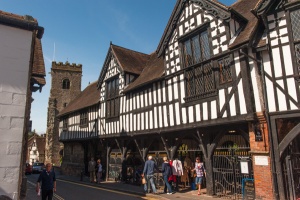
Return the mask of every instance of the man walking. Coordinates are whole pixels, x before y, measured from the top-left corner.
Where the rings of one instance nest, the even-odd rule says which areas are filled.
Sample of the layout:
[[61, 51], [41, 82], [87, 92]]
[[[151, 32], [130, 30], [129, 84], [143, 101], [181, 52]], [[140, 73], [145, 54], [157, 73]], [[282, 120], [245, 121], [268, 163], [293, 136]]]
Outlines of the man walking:
[[141, 176], [145, 176], [147, 182], [148, 183], [144, 184], [144, 190], [147, 194], [149, 188], [147, 187], [149, 187], [149, 183], [151, 184], [152, 190], [154, 194], [157, 194], [157, 192], [154, 182], [153, 177], [154, 173], [154, 169], [156, 169], [158, 171], [157, 165], [155, 163], [152, 159], [152, 156], [148, 156], [148, 160], [145, 163], [144, 169], [143, 171], [143, 175]]
[[47, 163], [46, 165], [46, 169], [41, 172], [37, 181], [36, 190], [37, 193], [39, 193], [40, 187], [40, 181], [41, 183], [41, 192], [42, 200], [52, 200], [53, 194], [53, 192], [56, 192], [56, 181], [55, 172], [50, 169], [52, 169], [52, 165], [51, 163]]
[[95, 174], [96, 162], [95, 162], [93, 157], [92, 157], [88, 164], [88, 170], [90, 174], [90, 182], [92, 183], [96, 181]]

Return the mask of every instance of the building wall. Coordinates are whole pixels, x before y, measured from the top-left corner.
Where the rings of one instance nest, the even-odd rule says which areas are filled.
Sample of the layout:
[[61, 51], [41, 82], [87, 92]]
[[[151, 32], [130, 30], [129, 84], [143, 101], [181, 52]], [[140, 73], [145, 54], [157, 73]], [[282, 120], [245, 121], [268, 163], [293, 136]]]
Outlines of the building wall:
[[0, 67], [1, 71], [0, 76], [0, 139], [0, 189], [0, 194], [6, 195], [13, 199], [18, 199], [19, 183], [23, 172], [19, 172], [21, 168], [20, 164], [22, 160], [22, 150], [24, 133], [26, 129], [26, 111], [29, 111], [26, 107], [26, 96], [29, 95], [29, 80], [30, 60], [32, 44], [32, 32], [0, 25], [0, 58], [1, 62]]
[[[47, 130], [46, 135], [46, 154], [45, 158], [46, 162], [50, 162], [57, 166], [61, 165], [60, 164], [60, 157], [59, 153], [62, 148], [63, 150], [63, 144], [59, 142], [59, 130], [58, 132], [59, 123], [56, 117], [61, 110], [71, 101], [80, 94], [81, 90], [82, 65], [71, 64], [67, 62], [64, 64], [60, 62], [52, 62], [51, 74], [52, 80], [51, 84], [51, 88], [48, 106]], [[63, 80], [67, 78], [70, 82], [70, 89], [63, 89]]]

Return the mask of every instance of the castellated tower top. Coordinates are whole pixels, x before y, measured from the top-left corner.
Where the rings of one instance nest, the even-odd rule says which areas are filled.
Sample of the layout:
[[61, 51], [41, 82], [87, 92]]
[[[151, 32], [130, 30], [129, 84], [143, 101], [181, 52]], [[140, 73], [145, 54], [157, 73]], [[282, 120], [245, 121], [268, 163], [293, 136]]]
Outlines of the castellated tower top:
[[52, 64], [52, 70], [58, 70], [73, 71], [82, 72], [82, 64], [78, 64], [72, 63], [72, 64], [67, 61], [65, 63], [61, 62], [57, 62], [53, 61]]

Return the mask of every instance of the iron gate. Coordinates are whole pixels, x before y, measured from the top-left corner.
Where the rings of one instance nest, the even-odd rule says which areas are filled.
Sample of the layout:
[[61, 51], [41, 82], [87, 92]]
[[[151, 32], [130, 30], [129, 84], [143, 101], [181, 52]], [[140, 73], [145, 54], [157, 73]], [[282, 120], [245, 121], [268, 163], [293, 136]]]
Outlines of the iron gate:
[[297, 199], [300, 198], [300, 153], [293, 153], [287, 156], [286, 155], [285, 163], [283, 163], [284, 177], [285, 189], [286, 199], [291, 200]]
[[[214, 152], [213, 159], [213, 169], [214, 189], [214, 193], [219, 197], [227, 199], [242, 199], [242, 193], [243, 193], [242, 189], [243, 180], [249, 179], [253, 179], [252, 159], [249, 153], [250, 147], [242, 147], [234, 146], [229, 148], [227, 147], [221, 147], [217, 148]], [[241, 170], [241, 161], [246, 163], [246, 169]]]

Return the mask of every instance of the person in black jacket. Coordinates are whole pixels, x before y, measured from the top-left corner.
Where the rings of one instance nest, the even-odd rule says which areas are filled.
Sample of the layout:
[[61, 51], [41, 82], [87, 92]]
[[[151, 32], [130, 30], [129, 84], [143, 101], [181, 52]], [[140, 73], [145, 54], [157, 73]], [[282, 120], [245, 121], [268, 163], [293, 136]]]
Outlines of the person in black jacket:
[[36, 190], [36, 192], [39, 192], [40, 188], [40, 182], [42, 183], [41, 188], [41, 194], [42, 200], [46, 200], [48, 196], [48, 200], [52, 200], [53, 196], [53, 192], [56, 192], [56, 180], [55, 173], [52, 169], [51, 171], [52, 165], [51, 163], [47, 163], [46, 165], [46, 169], [41, 172], [37, 181]]
[[168, 157], [163, 157], [164, 163], [162, 163], [162, 170], [161, 170], [163, 174], [163, 178], [165, 183], [165, 192], [166, 190], [166, 186], [168, 190], [167, 194], [171, 194], [173, 193], [172, 190], [171, 186], [168, 181], [168, 179], [172, 174], [172, 170], [167, 158]]

